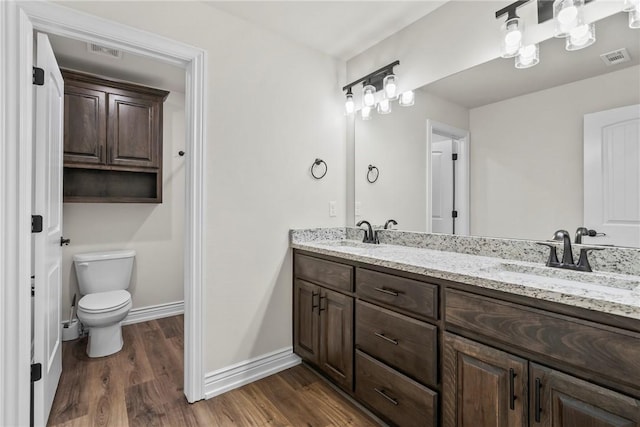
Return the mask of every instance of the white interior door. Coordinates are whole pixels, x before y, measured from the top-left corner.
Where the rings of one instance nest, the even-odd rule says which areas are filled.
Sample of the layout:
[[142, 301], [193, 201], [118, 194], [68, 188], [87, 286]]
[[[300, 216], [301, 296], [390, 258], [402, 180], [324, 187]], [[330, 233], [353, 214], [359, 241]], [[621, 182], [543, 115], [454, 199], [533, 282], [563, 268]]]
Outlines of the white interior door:
[[454, 186], [453, 163], [452, 157], [453, 149], [453, 142], [450, 138], [438, 140], [435, 140], [438, 135], [434, 135], [434, 141], [432, 141], [431, 164], [432, 194], [431, 198], [432, 206], [432, 232], [453, 234], [453, 222], [452, 213], [454, 206]]
[[607, 235], [585, 239], [584, 244], [610, 244], [624, 246], [640, 247], [640, 104], [584, 115], [584, 226]]
[[64, 83], [49, 41], [46, 35], [38, 33], [36, 40], [36, 66], [44, 70], [44, 85], [35, 88], [34, 200], [34, 213], [43, 217], [43, 231], [34, 235], [35, 310], [34, 317], [34, 362], [42, 364], [42, 379], [34, 384], [34, 425], [41, 426], [46, 425], [62, 370], [61, 345], [61, 253], [60, 240], [62, 236], [62, 178], [63, 162], [62, 158]]

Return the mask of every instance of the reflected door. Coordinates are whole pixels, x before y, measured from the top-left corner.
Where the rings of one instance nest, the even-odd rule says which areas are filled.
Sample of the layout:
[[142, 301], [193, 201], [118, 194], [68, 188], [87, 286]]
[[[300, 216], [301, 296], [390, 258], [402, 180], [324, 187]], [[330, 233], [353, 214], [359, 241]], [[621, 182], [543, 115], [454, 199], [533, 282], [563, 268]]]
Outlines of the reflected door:
[[584, 225], [606, 235], [585, 239], [584, 244], [598, 244], [640, 247], [640, 104], [584, 115]]
[[452, 213], [454, 209], [454, 162], [452, 158], [453, 152], [453, 140], [449, 138], [442, 138], [434, 134], [434, 140], [432, 143], [431, 163], [432, 183], [432, 232], [437, 233], [441, 233], [454, 234], [454, 219]]

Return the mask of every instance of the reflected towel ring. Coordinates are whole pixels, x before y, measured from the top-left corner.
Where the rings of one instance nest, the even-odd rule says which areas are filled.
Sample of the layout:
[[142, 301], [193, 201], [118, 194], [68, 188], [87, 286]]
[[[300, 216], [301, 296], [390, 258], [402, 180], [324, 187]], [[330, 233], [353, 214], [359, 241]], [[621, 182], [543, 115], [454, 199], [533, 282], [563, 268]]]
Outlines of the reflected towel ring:
[[379, 171], [377, 167], [372, 165], [368, 165], [367, 180], [370, 183], [375, 183], [377, 180], [379, 176]]
[[[317, 158], [314, 161], [311, 166], [310, 171], [313, 177], [318, 180], [323, 178], [326, 174], [328, 170], [328, 167], [325, 161], [321, 159]], [[321, 175], [317, 175], [315, 171], [315, 167], [320, 165], [324, 163], [324, 171]]]

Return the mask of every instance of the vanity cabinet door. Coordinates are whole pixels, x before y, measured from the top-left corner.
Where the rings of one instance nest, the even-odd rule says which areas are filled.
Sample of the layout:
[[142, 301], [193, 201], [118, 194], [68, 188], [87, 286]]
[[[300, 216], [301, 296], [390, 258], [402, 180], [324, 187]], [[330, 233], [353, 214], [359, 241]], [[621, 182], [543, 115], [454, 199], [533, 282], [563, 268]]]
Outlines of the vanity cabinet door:
[[353, 327], [354, 298], [330, 290], [322, 289], [320, 300], [320, 362], [320, 368], [338, 384], [347, 390], [351, 391], [353, 382], [353, 354], [354, 350]]
[[318, 364], [320, 351], [319, 316], [320, 287], [296, 278], [294, 286], [294, 352], [311, 363]]
[[443, 419], [445, 427], [524, 427], [528, 425], [527, 418], [528, 361], [502, 351], [447, 333], [445, 337], [443, 368]]
[[640, 427], [640, 401], [571, 376], [531, 362], [530, 367], [530, 426], [535, 427]]

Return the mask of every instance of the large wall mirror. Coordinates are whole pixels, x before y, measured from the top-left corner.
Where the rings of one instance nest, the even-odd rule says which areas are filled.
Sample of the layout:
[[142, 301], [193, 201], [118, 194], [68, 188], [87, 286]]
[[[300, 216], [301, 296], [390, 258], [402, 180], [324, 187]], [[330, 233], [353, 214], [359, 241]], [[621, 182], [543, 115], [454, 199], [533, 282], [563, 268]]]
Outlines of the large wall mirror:
[[[578, 227], [585, 226], [603, 234], [584, 239], [583, 243], [640, 247], [640, 142], [640, 31], [627, 28], [627, 14], [618, 13], [596, 23], [597, 42], [588, 48], [570, 52], [565, 50], [565, 39], [550, 39], [540, 43], [540, 64], [528, 69], [515, 69], [513, 59], [499, 58], [416, 89], [415, 105], [403, 108], [394, 102], [391, 114], [373, 114], [370, 121], [355, 117], [355, 222], [365, 219], [374, 224], [384, 224], [389, 218], [397, 221], [396, 229], [526, 239], [549, 239], [556, 229], [566, 229], [573, 233]], [[625, 49], [628, 61], [608, 66], [600, 55]], [[377, 167], [378, 179], [372, 183], [366, 178], [370, 165]]]

